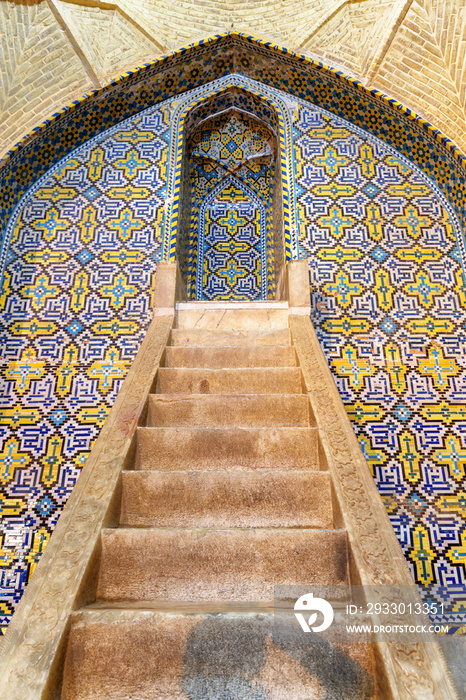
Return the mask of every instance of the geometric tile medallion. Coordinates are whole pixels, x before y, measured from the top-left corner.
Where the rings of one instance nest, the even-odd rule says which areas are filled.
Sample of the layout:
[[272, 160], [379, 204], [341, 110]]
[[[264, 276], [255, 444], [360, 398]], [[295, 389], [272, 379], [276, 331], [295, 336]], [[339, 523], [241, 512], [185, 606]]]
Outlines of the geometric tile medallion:
[[[464, 275], [464, 246], [456, 219], [440, 192], [406, 159], [361, 130], [309, 104], [281, 93], [292, 123], [294, 176], [300, 257], [309, 257], [312, 283], [312, 319], [350, 417], [416, 581], [424, 595], [446, 606], [455, 599], [455, 606], [444, 618], [459, 624], [466, 618], [466, 359], [466, 285]], [[10, 221], [0, 302], [0, 510], [2, 517], [0, 551], [0, 620], [5, 627], [37, 563], [141, 342], [150, 320], [150, 295], [163, 242], [165, 201], [170, 159], [170, 117], [173, 104], [169, 101], [140, 113], [84, 144], [47, 172], [23, 198]], [[230, 247], [239, 266], [241, 236], [247, 242], [251, 277], [231, 274], [232, 283], [244, 282], [245, 295], [263, 294], [264, 245], [260, 235], [261, 201], [253, 187], [242, 188], [230, 179], [222, 184], [233, 189], [227, 198], [222, 187], [205, 203], [203, 236], [206, 259]], [[233, 195], [242, 206], [228, 209]], [[212, 273], [203, 264], [202, 276]]]

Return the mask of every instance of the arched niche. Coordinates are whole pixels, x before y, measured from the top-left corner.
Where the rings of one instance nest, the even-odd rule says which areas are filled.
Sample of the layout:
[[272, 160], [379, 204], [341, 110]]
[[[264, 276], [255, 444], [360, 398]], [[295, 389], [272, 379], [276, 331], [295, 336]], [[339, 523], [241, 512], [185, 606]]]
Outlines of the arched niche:
[[276, 298], [278, 279], [284, 263], [296, 256], [297, 250], [292, 161], [291, 122], [286, 104], [275, 97], [250, 88], [233, 75], [213, 87], [206, 86], [204, 93], [195, 100], [189, 97], [176, 106], [172, 119], [171, 152], [164, 248], [164, 260], [178, 259], [189, 298], [208, 301], [243, 300], [257, 301]]
[[283, 259], [283, 243], [280, 236], [274, 237], [274, 230], [280, 231], [282, 216], [282, 195], [280, 178], [275, 178], [277, 147], [277, 137], [267, 124], [235, 106], [230, 106], [224, 110], [201, 120], [186, 135], [186, 161], [183, 184], [183, 210], [177, 245], [178, 256], [190, 299], [213, 301], [237, 300], [254, 301], [273, 298], [275, 293], [275, 259]]

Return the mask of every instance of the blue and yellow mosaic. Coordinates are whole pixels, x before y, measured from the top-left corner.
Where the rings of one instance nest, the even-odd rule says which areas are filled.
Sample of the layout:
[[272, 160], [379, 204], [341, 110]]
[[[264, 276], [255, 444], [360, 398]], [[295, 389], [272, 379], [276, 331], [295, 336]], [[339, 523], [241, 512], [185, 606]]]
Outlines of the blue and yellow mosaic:
[[131, 120], [105, 133], [75, 152], [44, 176], [24, 199], [11, 222], [0, 304], [0, 515], [0, 546], [1, 624], [5, 626], [36, 565], [122, 383], [151, 319], [151, 293], [157, 261], [162, 247], [162, 230], [166, 189], [169, 122], [163, 108]]
[[265, 241], [266, 233], [266, 212], [260, 200], [238, 180], [229, 177], [204, 200], [199, 209], [199, 235], [196, 292], [196, 298], [202, 300], [257, 300], [267, 298], [267, 258]]
[[[312, 279], [313, 320], [353, 423], [416, 580], [428, 596], [456, 604], [448, 621], [464, 622], [466, 591], [466, 505], [465, 484], [466, 406], [464, 245], [458, 223], [464, 224], [464, 166], [450, 142], [408, 110], [323, 65], [252, 38], [232, 34], [197, 44], [152, 64], [65, 110], [10, 156], [0, 172], [2, 186], [3, 284], [0, 294], [1, 350], [0, 363], [0, 511], [4, 519], [0, 546], [1, 620], [5, 626], [44, 548], [150, 321], [150, 292], [156, 265], [166, 242], [165, 202], [178, 206], [185, 128], [196, 109], [209, 110], [207, 99], [233, 88], [258, 104], [276, 116], [288, 246], [292, 255], [309, 256]], [[212, 200], [206, 224], [215, 223], [217, 201]], [[177, 242], [167, 232], [169, 256]], [[206, 75], [217, 84], [204, 86]]]
[[458, 153], [456, 147], [434, 127], [398, 102], [375, 90], [367, 89], [359, 81], [308, 57], [251, 36], [231, 32], [199, 41], [127, 73], [106, 87], [91, 93], [65, 107], [37, 128], [9, 152], [7, 160], [0, 171], [3, 211], [1, 219], [1, 235], [15, 207], [30, 186], [52, 166], [72, 150], [106, 129], [138, 113], [143, 109], [203, 86], [207, 79], [214, 80], [236, 73], [308, 101], [348, 120], [394, 147], [413, 162], [437, 184], [453, 205], [462, 223], [464, 218], [464, 156]]
[[300, 254], [309, 258], [312, 294], [312, 318], [355, 430], [411, 569], [425, 597], [444, 604], [445, 620], [459, 625], [466, 620], [466, 513], [465, 509], [466, 459], [466, 358], [465, 354], [466, 288], [464, 273], [464, 244], [458, 222], [447, 202], [417, 168], [390, 148], [328, 113], [300, 104], [294, 121]]
[[269, 278], [267, 252], [272, 224], [271, 212], [274, 157], [272, 147], [275, 141], [273, 135], [259, 122], [240, 112], [230, 110], [205, 122], [190, 136], [189, 151], [191, 191], [191, 210], [188, 248], [190, 252], [187, 279], [188, 298], [203, 300], [259, 300], [273, 297], [275, 285], [274, 273]]
[[186, 142], [190, 121], [198, 112], [203, 115], [210, 104], [215, 114], [223, 102], [230, 103], [232, 98], [238, 100], [238, 106], [248, 105], [252, 107], [253, 113], [261, 118], [273, 112], [269, 122], [277, 124], [279, 160], [281, 175], [281, 199], [284, 251], [286, 259], [291, 259], [297, 255], [296, 221], [291, 123], [289, 111], [281, 93], [267, 88], [260, 83], [235, 74], [231, 74], [198, 89], [184, 94], [176, 105], [171, 118], [171, 131], [173, 135], [170, 147], [170, 160], [173, 165], [169, 172], [167, 191], [168, 200], [166, 222], [166, 234], [164, 244], [164, 259], [173, 260], [179, 247], [178, 233], [184, 224], [181, 217], [183, 208], [180, 203], [183, 198], [182, 187]]

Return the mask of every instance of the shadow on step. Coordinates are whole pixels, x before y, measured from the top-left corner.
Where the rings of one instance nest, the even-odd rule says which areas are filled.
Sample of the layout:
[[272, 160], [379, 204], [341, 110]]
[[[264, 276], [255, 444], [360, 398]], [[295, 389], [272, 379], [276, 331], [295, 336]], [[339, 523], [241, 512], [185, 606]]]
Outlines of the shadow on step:
[[[287, 618], [275, 619], [271, 635], [268, 621], [253, 619], [243, 620], [240, 625], [235, 620], [207, 618], [193, 627], [187, 637], [183, 663], [183, 689], [190, 700], [205, 700], [210, 697], [225, 700], [266, 700], [279, 697], [288, 698], [292, 687], [293, 700], [316, 698], [324, 700], [339, 700], [344, 698], [354, 700], [368, 700], [374, 697], [374, 678], [353, 655], [353, 659], [343, 650], [315, 634], [306, 637], [297, 633], [294, 621]], [[362, 651], [367, 652], [366, 646]]]

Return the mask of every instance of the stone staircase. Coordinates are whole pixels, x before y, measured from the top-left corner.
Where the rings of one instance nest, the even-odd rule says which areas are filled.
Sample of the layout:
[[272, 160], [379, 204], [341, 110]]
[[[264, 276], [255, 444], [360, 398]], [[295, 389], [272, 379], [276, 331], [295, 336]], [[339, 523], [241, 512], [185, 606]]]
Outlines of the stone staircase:
[[153, 394], [149, 397], [145, 426], [138, 428], [132, 461], [122, 475], [119, 527], [102, 530], [96, 602], [73, 613], [64, 672], [62, 700], [188, 700], [255, 700], [366, 699], [385, 696], [378, 691], [372, 644], [333, 644], [320, 636], [312, 645], [293, 617], [273, 616], [274, 586], [349, 584], [348, 539], [335, 506], [331, 478], [321, 457], [320, 439], [290, 336], [287, 303], [206, 305], [178, 304], [177, 318]]

